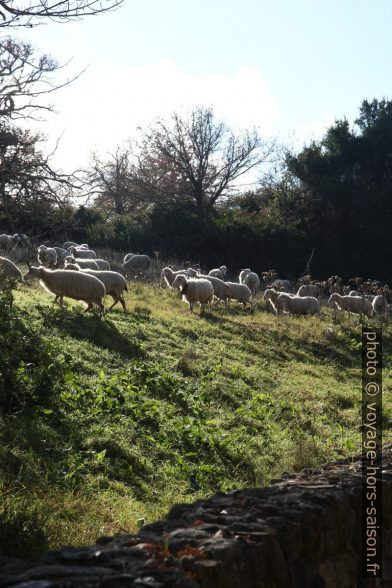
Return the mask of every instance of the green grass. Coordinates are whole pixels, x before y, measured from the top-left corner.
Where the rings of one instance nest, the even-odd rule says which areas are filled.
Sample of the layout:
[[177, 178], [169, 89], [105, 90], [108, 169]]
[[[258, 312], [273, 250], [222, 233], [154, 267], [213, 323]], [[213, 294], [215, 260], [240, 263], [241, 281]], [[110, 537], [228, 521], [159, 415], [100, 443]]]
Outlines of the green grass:
[[[176, 293], [146, 284], [133, 284], [127, 296], [129, 315], [114, 309], [103, 320], [91, 314], [83, 314], [81, 305], [70, 302], [65, 310], [53, 305], [51, 296], [39, 287], [22, 286], [16, 291], [12, 317], [7, 324], [19, 334], [2, 342], [18, 357], [14, 367], [11, 360], [4, 367], [10, 382], [0, 419], [0, 552], [11, 555], [29, 555], [61, 545], [91, 543], [101, 534], [136, 531], [141, 524], [163, 516], [171, 505], [242, 486], [263, 485], [284, 471], [312, 467], [339, 457], [354, 455], [360, 450], [361, 350], [361, 326], [358, 317], [336, 318], [324, 308], [322, 317], [278, 317], [268, 314], [261, 299], [252, 314], [234, 305], [227, 311], [220, 305], [204, 316], [192, 315]], [[384, 327], [384, 439], [391, 439], [392, 408], [388, 393], [391, 383], [391, 327]]]

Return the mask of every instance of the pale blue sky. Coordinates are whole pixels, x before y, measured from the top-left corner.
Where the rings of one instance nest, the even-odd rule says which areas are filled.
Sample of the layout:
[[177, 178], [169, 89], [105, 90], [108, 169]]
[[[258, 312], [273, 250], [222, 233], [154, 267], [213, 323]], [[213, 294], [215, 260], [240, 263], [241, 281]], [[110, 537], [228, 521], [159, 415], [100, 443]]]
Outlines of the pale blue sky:
[[294, 133], [299, 144], [319, 136], [334, 119], [346, 116], [353, 121], [363, 98], [392, 97], [392, 2], [388, 0], [275, 0], [181, 0], [125, 0], [123, 7], [112, 13], [70, 24], [52, 24], [23, 33], [33, 44], [63, 61], [73, 57], [70, 73], [89, 65], [88, 72], [70, 87], [51, 97], [60, 112], [45, 128], [50, 139], [65, 132], [57, 160], [66, 167], [87, 160], [91, 148], [104, 152], [133, 134], [136, 126], [173, 110], [203, 102], [214, 106], [217, 114], [235, 128], [256, 125], [268, 135], [277, 135], [284, 141]]

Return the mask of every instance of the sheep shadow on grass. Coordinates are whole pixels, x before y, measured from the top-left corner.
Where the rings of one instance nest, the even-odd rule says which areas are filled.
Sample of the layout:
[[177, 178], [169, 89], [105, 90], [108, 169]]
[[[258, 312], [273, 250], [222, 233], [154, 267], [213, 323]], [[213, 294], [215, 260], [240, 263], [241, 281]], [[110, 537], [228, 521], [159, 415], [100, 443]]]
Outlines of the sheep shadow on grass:
[[97, 316], [84, 314], [78, 311], [69, 312], [68, 310], [58, 309], [57, 312], [52, 312], [48, 318], [54, 327], [76, 339], [89, 341], [95, 345], [117, 353], [125, 359], [140, 358], [144, 355], [137, 336], [132, 337], [127, 337], [118, 331], [118, 330], [108, 317], [104, 319]]

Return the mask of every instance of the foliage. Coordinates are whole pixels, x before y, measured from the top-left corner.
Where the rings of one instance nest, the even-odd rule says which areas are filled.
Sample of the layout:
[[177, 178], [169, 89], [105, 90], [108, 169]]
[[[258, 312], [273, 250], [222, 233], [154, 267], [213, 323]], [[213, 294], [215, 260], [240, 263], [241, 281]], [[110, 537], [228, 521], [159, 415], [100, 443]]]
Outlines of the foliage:
[[55, 394], [61, 385], [64, 372], [64, 360], [52, 344], [30, 329], [19, 313], [11, 310], [12, 291], [0, 292], [0, 346], [1, 350], [0, 359], [0, 413], [8, 413], [25, 410], [39, 405], [44, 406], [51, 394]]

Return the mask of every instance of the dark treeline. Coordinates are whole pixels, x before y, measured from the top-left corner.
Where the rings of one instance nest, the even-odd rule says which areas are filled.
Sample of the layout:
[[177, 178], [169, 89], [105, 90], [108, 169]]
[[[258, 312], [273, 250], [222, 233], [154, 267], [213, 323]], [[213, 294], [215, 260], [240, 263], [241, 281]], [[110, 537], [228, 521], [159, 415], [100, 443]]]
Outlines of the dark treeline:
[[[211, 109], [199, 107], [186, 117], [175, 114], [170, 122], [161, 121], [143, 131], [135, 145], [118, 148], [114, 154], [103, 157], [95, 155], [75, 191], [73, 182], [62, 181], [63, 197], [50, 198], [47, 182], [42, 199], [38, 190], [28, 187], [28, 198], [14, 196], [17, 192], [9, 181], [9, 169], [1, 168], [0, 226], [3, 231], [19, 231], [54, 242], [66, 237], [98, 247], [108, 247], [123, 251], [152, 253], [158, 250], [160, 259], [174, 258], [191, 261], [208, 267], [225, 264], [233, 271], [245, 266], [259, 272], [274, 268], [283, 277], [296, 277], [303, 273], [308, 259], [314, 250], [310, 268], [314, 277], [324, 278], [336, 273], [345, 278], [357, 276], [370, 277], [387, 282], [392, 280], [391, 257], [392, 235], [390, 231], [392, 212], [392, 102], [385, 100], [363, 101], [357, 118], [352, 125], [345, 119], [336, 121], [326, 132], [321, 141], [313, 141], [298, 153], [293, 153], [262, 140], [256, 131], [235, 135], [222, 123], [216, 122]], [[269, 170], [252, 190], [240, 193], [236, 183], [251, 170], [262, 172], [264, 168]], [[34, 137], [29, 139], [30, 161], [41, 161], [34, 149]], [[77, 206], [77, 194], [91, 196], [89, 206]], [[23, 169], [26, 154], [21, 152], [20, 164]]]

